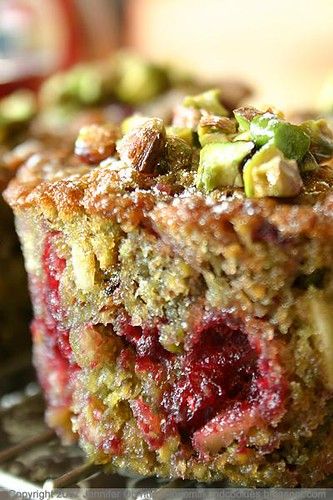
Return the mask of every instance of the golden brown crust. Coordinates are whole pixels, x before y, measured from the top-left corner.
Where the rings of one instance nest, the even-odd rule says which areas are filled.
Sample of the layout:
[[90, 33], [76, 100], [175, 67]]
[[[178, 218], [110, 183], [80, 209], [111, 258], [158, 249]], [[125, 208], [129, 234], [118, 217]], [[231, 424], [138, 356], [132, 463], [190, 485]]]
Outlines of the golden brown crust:
[[120, 222], [127, 222], [135, 226], [139, 225], [145, 214], [153, 208], [156, 203], [157, 199], [166, 199], [167, 195], [137, 189], [127, 192], [120, 188], [118, 173], [105, 170], [97, 169], [79, 179], [71, 180], [60, 180], [52, 183], [48, 182], [38, 182], [21, 183], [16, 179], [11, 182], [5, 193], [6, 200], [16, 210], [35, 208], [49, 217], [59, 216], [65, 218], [83, 213], [92, 214], [99, 214], [111, 219], [116, 219]]
[[201, 231], [208, 231], [218, 238], [219, 227], [236, 215], [238, 220], [250, 221], [254, 228], [264, 220], [273, 225], [287, 238], [297, 234], [306, 237], [330, 238], [333, 234], [333, 228], [331, 212], [328, 207], [332, 204], [333, 169], [329, 166], [321, 167], [320, 171], [307, 175], [304, 191], [299, 197], [285, 201], [267, 198], [258, 200], [253, 200], [215, 192], [212, 197], [205, 197], [193, 188], [187, 189], [183, 188], [183, 193], [178, 196], [171, 179], [167, 179], [163, 188], [158, 187], [165, 181], [162, 176], [152, 176], [139, 173], [116, 160], [107, 161], [97, 166], [90, 166], [83, 164], [67, 149], [59, 151], [54, 150], [35, 153], [25, 162], [4, 192], [5, 200], [17, 211], [33, 207], [48, 217], [59, 216], [66, 219], [79, 214], [99, 214], [105, 217], [138, 226], [150, 211], [160, 202], [166, 203], [166, 207], [155, 210], [153, 217], [155, 224], [181, 224], [190, 231], [192, 225], [200, 225]]
[[172, 200], [170, 196], [149, 190], [134, 190], [126, 193], [117, 188], [116, 174], [107, 170], [102, 171], [97, 169], [77, 180], [62, 180], [51, 183], [47, 182], [37, 183], [21, 183], [17, 180], [12, 180], [5, 192], [5, 197], [11, 206], [18, 210], [35, 207], [50, 218], [57, 215], [66, 218], [82, 213], [99, 215], [135, 226], [140, 225], [150, 211], [157, 207], [153, 212], [154, 223], [162, 230], [163, 226], [174, 226], [174, 233], [177, 234], [176, 227], [182, 226], [182, 231], [189, 233], [196, 228], [209, 237], [219, 238], [220, 232], [225, 239], [225, 225], [236, 216], [238, 223], [251, 223], [254, 232], [265, 222], [277, 228], [283, 239], [298, 236], [323, 239], [333, 238], [333, 217], [330, 208], [333, 203], [333, 193], [324, 199], [325, 203], [315, 206], [282, 204], [272, 199], [254, 200], [249, 199], [215, 202], [210, 199], [205, 199], [202, 195], [186, 193]]
[[[274, 200], [268, 199], [257, 201], [248, 199], [229, 202], [212, 203], [199, 196], [175, 199], [170, 205], [161, 205], [151, 214], [157, 230], [161, 232], [165, 229], [178, 236], [180, 241], [186, 232], [187, 236], [196, 231], [200, 232], [203, 239], [213, 239], [218, 242], [219, 240], [226, 244], [226, 229], [228, 225], [231, 241], [233, 236], [233, 226], [229, 223], [234, 221], [239, 225], [244, 224], [251, 225], [252, 232], [257, 234], [258, 239], [269, 240], [273, 243], [282, 244], [290, 238], [297, 236], [308, 238], [319, 238], [324, 239], [333, 238], [333, 218], [330, 212], [319, 205], [318, 207], [280, 204]], [[333, 195], [330, 198], [333, 204]], [[178, 233], [181, 227], [182, 234]]]

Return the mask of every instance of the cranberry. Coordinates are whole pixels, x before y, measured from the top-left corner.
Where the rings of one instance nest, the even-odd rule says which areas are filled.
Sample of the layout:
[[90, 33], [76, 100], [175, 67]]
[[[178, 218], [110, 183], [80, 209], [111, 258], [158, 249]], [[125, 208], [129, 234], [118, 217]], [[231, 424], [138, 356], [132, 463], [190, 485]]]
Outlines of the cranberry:
[[140, 326], [132, 326], [128, 317], [124, 316], [119, 321], [120, 326], [118, 330], [118, 334], [125, 337], [128, 342], [135, 348], [136, 354], [141, 360], [161, 362], [162, 360], [169, 359], [172, 355], [162, 347], [159, 341], [159, 332], [157, 326], [140, 328]]
[[116, 331], [130, 344], [121, 356], [123, 365], [125, 351], [134, 364], [136, 373], [146, 372], [152, 375], [161, 389], [161, 399], [156, 401], [158, 412], [141, 399], [133, 403], [132, 410], [139, 427], [152, 448], [161, 445], [168, 435], [178, 432], [186, 442], [191, 437], [199, 450], [221, 446], [249, 430], [251, 426], [263, 426], [265, 421], [273, 422], [283, 414], [283, 406], [286, 396], [286, 389], [278, 360], [278, 348], [275, 341], [266, 341], [261, 333], [266, 323], [255, 319], [250, 333], [245, 325], [234, 315], [225, 313], [212, 316], [202, 321], [199, 314], [187, 339], [184, 354], [176, 356], [165, 350], [160, 343], [158, 325], [151, 327], [132, 326], [129, 318], [125, 315], [120, 318]]
[[194, 336], [195, 341], [181, 360], [181, 373], [178, 379], [171, 385], [164, 395], [162, 402], [162, 408], [176, 421], [183, 435], [189, 435], [213, 418], [217, 413], [233, 404], [233, 402], [253, 399], [257, 396], [256, 381], [258, 376], [257, 355], [250, 345], [246, 333], [232, 325], [227, 325], [223, 319], [213, 318], [204, 324]]

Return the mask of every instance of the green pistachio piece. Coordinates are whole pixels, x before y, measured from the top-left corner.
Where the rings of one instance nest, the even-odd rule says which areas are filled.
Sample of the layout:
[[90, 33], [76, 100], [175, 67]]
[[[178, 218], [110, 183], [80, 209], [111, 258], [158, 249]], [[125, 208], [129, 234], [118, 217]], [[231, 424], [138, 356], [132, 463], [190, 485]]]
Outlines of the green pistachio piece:
[[253, 107], [248, 106], [250, 107], [242, 107], [237, 109], [233, 111], [233, 113], [238, 124], [239, 133], [240, 132], [244, 132], [249, 130], [251, 121], [256, 117], [256, 116], [264, 114], [255, 108]]
[[303, 132], [298, 126], [283, 122], [276, 127], [276, 129], [273, 142], [280, 151], [289, 159], [293, 159], [297, 161], [301, 160], [309, 150], [310, 142], [308, 135]]
[[164, 159], [160, 163], [159, 169], [159, 173], [173, 173], [184, 169], [190, 170], [192, 163], [192, 149], [190, 145], [185, 141], [179, 137], [173, 136], [167, 136], [165, 147], [165, 152]]
[[268, 142], [274, 140], [274, 130], [277, 125], [281, 122], [276, 116], [270, 113], [265, 113], [253, 118], [250, 124], [250, 133], [253, 140], [257, 146], [263, 146]]
[[245, 164], [243, 171], [243, 178], [246, 197], [257, 197], [259, 198], [268, 196], [277, 197], [289, 197], [298, 195], [302, 188], [303, 184], [296, 161], [285, 158], [282, 152], [273, 144], [269, 143], [254, 154]]
[[251, 142], [245, 142], [239, 141], [233, 143], [231, 142], [208, 144], [201, 149], [200, 154], [200, 158], [199, 167], [197, 175], [197, 187], [209, 192], [217, 188], [226, 186], [237, 187], [242, 187], [243, 183], [240, 168], [242, 162], [249, 154], [255, 145]]
[[251, 141], [251, 137], [250, 132], [249, 130], [236, 135], [233, 140], [236, 141]]
[[133, 114], [127, 118], [122, 121], [121, 126], [121, 131], [123, 135], [127, 134], [129, 131], [135, 128], [139, 127], [148, 121], [151, 118], [138, 114]]
[[332, 131], [329, 127], [325, 119], [320, 119], [316, 120], [309, 120], [302, 123], [300, 127], [310, 138], [310, 151], [313, 155], [316, 160], [319, 164], [324, 163], [329, 160], [333, 157], [333, 135]]
[[24, 129], [28, 126], [30, 121], [35, 115], [37, 111], [37, 104], [35, 94], [28, 90], [19, 90], [0, 100], [0, 144], [4, 142], [13, 140], [15, 142], [17, 133]]
[[37, 109], [37, 105], [35, 96], [33, 92], [26, 90], [20, 90], [4, 98], [0, 102], [0, 113], [4, 120], [10, 123], [15, 123], [24, 122], [30, 119], [36, 113]]
[[188, 144], [191, 146], [193, 145], [193, 133], [192, 129], [187, 127], [182, 127], [170, 126], [166, 128], [167, 136], [174, 136], [179, 138], [183, 140]]
[[140, 126], [130, 130], [121, 140], [117, 142], [117, 150], [120, 156], [120, 160], [140, 173], [145, 174], [155, 174], [160, 160], [165, 154], [166, 133], [163, 120], [156, 118], [152, 118]]
[[100, 103], [113, 92], [114, 76], [113, 66], [106, 62], [93, 64], [80, 64], [67, 71], [56, 73], [45, 81], [41, 88], [39, 96], [41, 102], [44, 107], [48, 107], [58, 105], [68, 105], [85, 106]]
[[201, 118], [197, 130], [199, 142], [202, 147], [210, 143], [221, 142], [225, 142], [230, 140], [230, 136], [235, 134], [236, 128], [235, 121], [230, 119], [230, 118], [213, 115], [206, 115]]
[[212, 89], [197, 95], [193, 96], [186, 96], [183, 101], [183, 105], [186, 107], [190, 107], [195, 109], [202, 110], [215, 115], [223, 116], [227, 116], [228, 112], [221, 103], [220, 98], [220, 89]]
[[203, 127], [199, 126], [198, 125], [198, 130], [197, 132], [200, 145], [203, 147], [208, 144], [215, 143], [219, 143], [228, 142], [228, 138], [226, 134], [221, 132], [216, 131], [208, 132]]
[[91, 67], [84, 67], [71, 77], [73, 82], [73, 86], [72, 93], [77, 97], [78, 101], [83, 103], [85, 105], [90, 105], [95, 103], [100, 102], [103, 96], [103, 80], [102, 73], [97, 70], [97, 68]]
[[120, 101], [130, 104], [137, 105], [149, 101], [153, 99], [166, 90], [169, 86], [167, 71], [163, 68], [155, 64], [149, 63], [137, 56], [130, 54], [123, 54], [118, 58], [117, 65], [118, 80], [115, 86], [115, 94]]
[[254, 117], [250, 125], [250, 131], [251, 137], [257, 146], [262, 146], [271, 141], [284, 155], [287, 159], [301, 160], [309, 149], [310, 145], [310, 138], [300, 127], [289, 123], [280, 119], [275, 115], [271, 113], [263, 113], [265, 114]]
[[319, 165], [316, 160], [313, 154], [309, 151], [305, 155], [303, 159], [299, 164], [299, 168], [301, 173], [303, 173], [317, 170], [319, 167]]

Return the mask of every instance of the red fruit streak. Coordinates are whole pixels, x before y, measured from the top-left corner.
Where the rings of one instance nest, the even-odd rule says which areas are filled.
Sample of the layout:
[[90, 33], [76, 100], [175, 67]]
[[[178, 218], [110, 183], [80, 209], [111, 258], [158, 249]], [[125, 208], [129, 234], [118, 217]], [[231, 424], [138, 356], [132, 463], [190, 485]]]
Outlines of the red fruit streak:
[[[241, 439], [244, 444], [246, 433], [253, 427], [263, 427], [278, 420], [283, 415], [287, 389], [278, 359], [278, 348], [275, 341], [267, 341], [262, 333], [265, 323], [255, 319], [255, 334], [247, 332], [245, 325], [228, 314], [218, 314], [196, 323], [185, 353], [177, 357], [164, 349], [159, 342], [158, 327], [144, 328], [130, 325], [130, 318], [123, 318], [119, 334], [124, 337], [135, 350], [135, 368], [137, 372], [146, 371], [153, 374], [161, 388], [161, 399], [158, 414], [143, 400], [138, 400], [133, 403], [132, 410], [140, 429], [151, 448], [155, 449], [166, 439], [166, 435], [179, 433], [186, 441], [193, 436], [193, 444], [200, 452], [215, 451], [230, 444], [234, 439]], [[161, 425], [163, 421], [170, 431], [164, 435]]]
[[43, 280], [38, 283], [34, 283], [33, 295], [38, 298], [38, 302], [43, 306], [43, 315], [32, 322], [32, 331], [35, 341], [35, 360], [38, 371], [39, 380], [44, 390], [49, 406], [53, 408], [67, 408], [71, 405], [72, 393], [70, 386], [73, 375], [77, 372], [78, 368], [72, 359], [72, 353], [68, 338], [69, 334], [61, 325], [61, 321], [64, 317], [64, 312], [61, 306], [59, 294], [59, 284], [61, 276], [66, 266], [66, 261], [58, 256], [54, 244], [59, 233], [54, 232], [47, 235], [44, 244], [44, 250], [42, 256]]

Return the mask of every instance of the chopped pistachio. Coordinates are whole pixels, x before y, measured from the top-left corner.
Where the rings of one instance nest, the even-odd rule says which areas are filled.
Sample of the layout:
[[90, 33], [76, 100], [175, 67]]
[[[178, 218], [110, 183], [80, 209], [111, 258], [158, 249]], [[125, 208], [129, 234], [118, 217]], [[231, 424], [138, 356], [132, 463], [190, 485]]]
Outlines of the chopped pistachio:
[[37, 109], [36, 99], [34, 94], [30, 91], [26, 90], [22, 90], [15, 92], [0, 101], [0, 114], [3, 118], [9, 122], [22, 122], [28, 120], [36, 113]]
[[26, 90], [20, 90], [0, 100], [0, 143], [9, 139], [10, 139], [12, 134], [19, 131], [26, 126], [37, 111], [37, 105], [35, 96], [33, 92]]
[[233, 111], [235, 118], [238, 123], [239, 127], [239, 131], [242, 132], [248, 131], [250, 128], [250, 124], [254, 117], [255, 117], [262, 114], [264, 114], [255, 108], [250, 106], [246, 107], [241, 107]]
[[329, 127], [325, 119], [320, 119], [316, 120], [309, 120], [302, 123], [300, 127], [310, 138], [310, 151], [316, 160], [319, 164], [324, 163], [329, 160], [333, 157], [333, 132]]
[[290, 124], [285, 122], [281, 122], [276, 128], [273, 142], [280, 151], [282, 151], [286, 158], [291, 159], [298, 161], [302, 160], [309, 149], [310, 144], [310, 140], [307, 134], [304, 133], [298, 126]]
[[200, 162], [197, 177], [197, 187], [208, 192], [219, 187], [229, 186], [236, 187], [240, 187], [243, 185], [242, 178], [240, 171], [240, 166], [242, 162], [251, 151], [255, 145], [251, 142], [245, 142], [240, 141], [232, 143], [230, 142], [209, 144], [203, 147], [200, 153]]
[[201, 114], [200, 110], [194, 108], [188, 107], [181, 105], [175, 107], [172, 120], [172, 127], [183, 128], [189, 128], [193, 131], [196, 131], [200, 121], [202, 115]]
[[102, 97], [103, 93], [103, 81], [102, 74], [93, 67], [89, 68], [87, 67], [79, 76], [76, 83], [76, 90], [79, 101], [86, 105], [90, 105], [100, 101]]
[[135, 128], [139, 127], [149, 120], [150, 120], [150, 118], [139, 114], [138, 113], [130, 116], [122, 121], [121, 126], [121, 133], [126, 134], [131, 130]]
[[99, 102], [102, 96], [102, 76], [97, 67], [87, 64], [76, 65], [71, 71], [60, 73], [58, 83], [55, 78], [55, 84], [58, 84], [59, 100], [62, 102], [69, 102], [73, 101], [85, 105], [90, 105]]
[[262, 146], [274, 139], [274, 129], [281, 121], [274, 115], [270, 113], [263, 113], [265, 114], [254, 117], [250, 124], [250, 132], [253, 139], [257, 146]]
[[236, 126], [234, 121], [229, 118], [213, 115], [204, 115], [200, 120], [197, 131], [199, 140], [201, 146], [211, 143], [220, 142], [224, 142], [228, 140], [228, 136], [236, 132]]
[[222, 132], [216, 131], [207, 132], [207, 129], [199, 126], [198, 129], [198, 137], [201, 147], [203, 147], [208, 144], [215, 143], [219, 143], [228, 142], [228, 138], [226, 134]]
[[309, 149], [310, 145], [310, 137], [304, 132], [300, 126], [294, 125], [280, 119], [275, 115], [271, 113], [263, 113], [265, 114], [254, 117], [250, 125], [250, 129], [251, 137], [257, 146], [262, 146], [269, 142], [273, 143], [284, 155], [287, 159], [301, 160]]
[[168, 136], [174, 136], [184, 140], [186, 142], [191, 146], [192, 146], [193, 142], [193, 132], [191, 128], [187, 127], [182, 127], [170, 126], [166, 128], [167, 137]]
[[134, 105], [143, 103], [153, 99], [169, 87], [169, 83], [167, 73], [165, 69], [155, 64], [146, 62], [144, 59], [132, 54], [122, 54], [118, 57], [117, 66], [117, 71], [118, 77], [115, 86], [115, 93], [117, 98], [126, 103]]
[[227, 117], [218, 116], [216, 115], [209, 114], [201, 117], [200, 122], [200, 127], [208, 129], [222, 131], [226, 134], [234, 134], [236, 131], [236, 126], [235, 121]]
[[227, 110], [222, 106], [220, 99], [220, 89], [213, 89], [194, 96], [188, 96], [184, 98], [183, 103], [184, 107], [190, 107], [199, 110], [203, 110], [211, 114], [222, 116], [227, 116], [228, 114]]
[[166, 134], [163, 120], [156, 118], [147, 121], [142, 125], [129, 131], [117, 144], [117, 150], [122, 161], [139, 172], [145, 174], [151, 174], [155, 173], [160, 159], [163, 155], [165, 151]]
[[264, 197], [268, 196], [277, 197], [288, 197], [298, 195], [302, 188], [303, 184], [296, 161], [285, 158], [282, 152], [273, 144], [269, 143], [258, 151], [246, 162], [243, 172], [243, 177], [246, 197]]
[[80, 64], [73, 67], [71, 70], [57, 73], [45, 81], [41, 88], [40, 97], [43, 106], [52, 106], [61, 104], [90, 105], [98, 103], [107, 95], [109, 95], [113, 88], [114, 71], [112, 66], [103, 65], [103, 69], [99, 64]]
[[317, 170], [319, 168], [319, 164], [317, 163], [316, 159], [313, 154], [310, 151], [306, 153], [306, 154], [301, 162], [299, 162], [299, 166], [301, 173], [303, 173]]
[[170, 136], [166, 138], [164, 163], [168, 172], [174, 172], [178, 171], [182, 169], [190, 169], [192, 162], [192, 149], [190, 145], [185, 141], [179, 137], [174, 136]]
[[171, 63], [166, 62], [165, 66], [165, 70], [167, 71], [170, 84], [171, 88], [189, 88], [196, 87], [197, 83], [191, 71], [180, 65], [174, 65]]
[[249, 130], [236, 135], [233, 140], [236, 141], [251, 141], [251, 135]]

